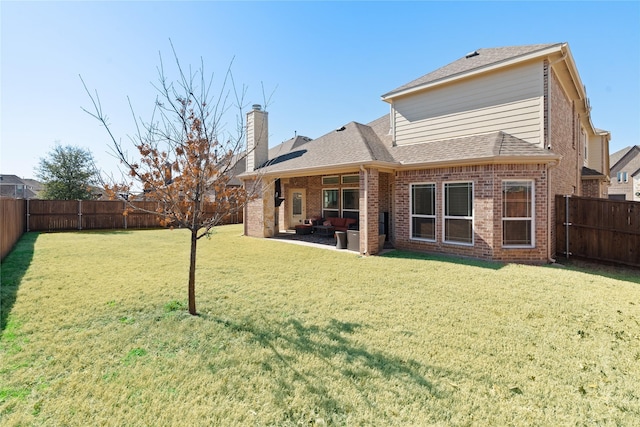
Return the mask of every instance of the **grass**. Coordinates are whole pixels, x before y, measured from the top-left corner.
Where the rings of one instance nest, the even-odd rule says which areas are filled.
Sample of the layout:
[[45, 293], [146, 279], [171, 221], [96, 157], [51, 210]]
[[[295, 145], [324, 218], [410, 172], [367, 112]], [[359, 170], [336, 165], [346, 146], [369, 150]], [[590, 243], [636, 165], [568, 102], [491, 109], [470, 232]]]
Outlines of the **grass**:
[[196, 289], [199, 317], [186, 314], [186, 285], [188, 270], [188, 235], [180, 230], [105, 233], [91, 232], [26, 235], [2, 265], [2, 336], [0, 340], [0, 425], [279, 425], [635, 425], [640, 417], [640, 275], [633, 271], [500, 264], [397, 252], [385, 256], [364, 258], [348, 252], [331, 251], [241, 236], [241, 226], [219, 227], [211, 240], [200, 240]]

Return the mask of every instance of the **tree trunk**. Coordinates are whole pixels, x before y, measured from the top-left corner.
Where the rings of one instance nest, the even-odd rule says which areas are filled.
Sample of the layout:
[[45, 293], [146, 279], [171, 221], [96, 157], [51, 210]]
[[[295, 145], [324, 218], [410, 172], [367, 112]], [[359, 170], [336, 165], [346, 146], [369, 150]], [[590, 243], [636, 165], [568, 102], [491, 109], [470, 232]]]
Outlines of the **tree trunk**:
[[188, 295], [188, 307], [190, 315], [197, 315], [195, 297], [195, 282], [196, 260], [197, 238], [197, 230], [192, 230], [191, 233], [190, 261], [189, 272]]

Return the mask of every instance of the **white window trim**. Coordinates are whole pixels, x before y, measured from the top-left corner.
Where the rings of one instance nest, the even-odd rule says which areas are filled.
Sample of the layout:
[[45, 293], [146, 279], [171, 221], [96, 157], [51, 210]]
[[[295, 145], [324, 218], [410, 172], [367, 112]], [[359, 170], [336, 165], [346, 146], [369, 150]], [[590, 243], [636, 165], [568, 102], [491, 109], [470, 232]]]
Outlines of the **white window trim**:
[[433, 239], [414, 237], [413, 234], [413, 218], [433, 218], [434, 222], [434, 227], [437, 223], [437, 197], [434, 201], [434, 215], [413, 214], [413, 190], [414, 186], [419, 185], [432, 185], [434, 192], [434, 197], [437, 190], [437, 184], [434, 182], [418, 182], [410, 184], [409, 201], [409, 224], [410, 228], [409, 233], [409, 239], [414, 241], [435, 242], [437, 241], [437, 230], [435, 230]]
[[[502, 215], [501, 226], [502, 233], [501, 237], [502, 247], [508, 249], [512, 249], [535, 248], [536, 243], [535, 238], [535, 226], [536, 222], [535, 213], [536, 209], [535, 200], [535, 180], [503, 179], [501, 185], [501, 194], [503, 194], [504, 184], [505, 182], [516, 183], [531, 183], [531, 217], [510, 217], [506, 218]], [[531, 235], [531, 245], [504, 245], [504, 221], [516, 221], [518, 220], [531, 220], [531, 227], [530, 231]], [[502, 197], [501, 198], [502, 211], [504, 209], [504, 201]], [[504, 215], [504, 210], [501, 214]]]
[[[474, 222], [475, 206], [474, 199], [475, 193], [474, 188], [475, 186], [473, 181], [468, 181], [462, 180], [460, 181], [453, 181], [443, 182], [442, 191], [442, 210], [443, 214], [442, 225], [442, 235], [443, 243], [454, 245], [473, 247], [475, 244], [475, 220]], [[471, 184], [471, 201], [472, 205], [471, 216], [450, 216], [446, 215], [446, 186], [449, 184]], [[471, 243], [452, 241], [446, 240], [446, 219], [460, 219], [471, 220]]]

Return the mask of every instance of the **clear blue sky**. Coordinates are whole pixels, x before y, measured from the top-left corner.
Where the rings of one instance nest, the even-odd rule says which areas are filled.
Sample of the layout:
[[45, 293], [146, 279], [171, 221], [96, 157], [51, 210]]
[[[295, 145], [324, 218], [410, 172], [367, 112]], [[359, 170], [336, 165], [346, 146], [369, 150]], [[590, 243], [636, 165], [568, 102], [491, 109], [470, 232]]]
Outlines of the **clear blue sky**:
[[270, 146], [299, 134], [316, 138], [350, 121], [367, 123], [389, 112], [388, 105], [380, 100], [380, 95], [442, 66], [477, 48], [544, 43], [568, 42], [591, 101], [594, 126], [612, 131], [611, 153], [629, 145], [640, 144], [640, 2], [628, 2], [134, 2], [0, 2], [1, 25], [1, 173], [33, 178], [38, 161], [48, 153], [56, 142], [90, 149], [100, 168], [112, 172], [118, 165], [109, 153], [109, 139], [97, 122], [80, 109], [91, 105], [79, 79], [79, 73], [91, 89], [97, 90], [116, 133], [124, 142], [134, 130], [126, 99], [129, 95], [136, 111], [143, 116], [153, 103], [159, 51], [169, 61], [171, 38], [183, 65], [199, 65], [201, 56], [207, 69], [221, 78], [234, 56], [233, 74], [237, 83], [247, 85], [247, 104], [263, 102], [262, 84], [268, 94], [274, 92], [269, 106]]

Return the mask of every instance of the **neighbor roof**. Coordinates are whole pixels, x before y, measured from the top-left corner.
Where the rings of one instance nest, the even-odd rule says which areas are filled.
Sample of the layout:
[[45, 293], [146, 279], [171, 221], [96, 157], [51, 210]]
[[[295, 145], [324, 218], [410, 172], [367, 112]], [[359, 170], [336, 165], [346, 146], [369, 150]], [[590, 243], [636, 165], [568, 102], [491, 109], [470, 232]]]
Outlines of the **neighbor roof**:
[[542, 44], [493, 48], [484, 48], [471, 52], [459, 59], [434, 71], [397, 88], [383, 95], [382, 98], [386, 98], [399, 93], [413, 89], [448, 78], [460, 75], [489, 66], [528, 55], [548, 49], [552, 47], [561, 46], [565, 43], [556, 43], [554, 44]]
[[611, 170], [615, 170], [619, 166], [623, 166], [622, 164], [618, 164], [633, 151], [637, 151], [637, 153], [640, 153], [640, 146], [635, 145], [633, 146], [629, 146], [622, 149], [610, 155]]

